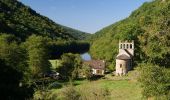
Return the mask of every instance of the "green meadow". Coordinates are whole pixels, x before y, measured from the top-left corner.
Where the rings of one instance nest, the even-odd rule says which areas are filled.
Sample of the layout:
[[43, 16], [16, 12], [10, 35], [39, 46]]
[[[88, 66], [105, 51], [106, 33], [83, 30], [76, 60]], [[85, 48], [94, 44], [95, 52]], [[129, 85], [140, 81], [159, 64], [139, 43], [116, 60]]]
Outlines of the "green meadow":
[[[72, 82], [71, 83], [74, 89], [80, 93], [83, 98], [82, 100], [103, 100], [101, 99], [108, 100], [141, 100], [142, 98], [140, 83], [133, 77], [132, 76], [135, 72], [136, 71], [131, 71], [127, 76], [119, 77], [113, 76], [110, 74], [109, 74], [104, 77], [97, 80], [90, 81], [85, 79], [83, 80], [76, 80]], [[50, 89], [46, 95], [45, 94], [45, 98], [57, 100], [60, 100], [60, 97], [62, 97], [62, 93], [67, 87], [70, 83], [71, 82], [57, 82], [59, 86], [60, 84], [61, 86], [60, 88]], [[34, 97], [42, 97], [39, 92], [37, 92]], [[102, 97], [101, 94], [105, 94], [107, 91], [107, 97]], [[97, 96], [95, 97], [94, 93], [98, 93], [100, 94], [95, 94], [99, 96]]]

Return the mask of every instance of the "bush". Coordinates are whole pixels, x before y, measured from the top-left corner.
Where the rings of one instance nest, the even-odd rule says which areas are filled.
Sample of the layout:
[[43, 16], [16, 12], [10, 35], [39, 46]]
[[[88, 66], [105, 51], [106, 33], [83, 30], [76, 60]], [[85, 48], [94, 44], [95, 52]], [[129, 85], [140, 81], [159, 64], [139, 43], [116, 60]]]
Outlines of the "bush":
[[59, 92], [58, 99], [61, 100], [80, 100], [80, 94], [77, 90], [76, 92], [75, 86], [74, 88], [73, 85], [69, 85], [65, 87], [61, 92], [60, 94]]
[[84, 63], [81, 70], [82, 76], [85, 76], [86, 78], [86, 79], [90, 80], [92, 76], [92, 71], [90, 67], [91, 66], [89, 66], [85, 64]]
[[78, 74], [80, 74], [78, 72], [81, 66], [81, 62], [82, 64], [80, 56], [81, 55], [69, 53], [66, 53], [62, 55], [61, 60], [61, 67], [60, 65], [57, 69], [56, 67], [56, 71], [60, 73], [61, 77], [65, 80], [68, 80], [69, 78], [76, 79], [78, 78]]
[[102, 88], [98, 85], [91, 84], [93, 85], [89, 86], [84, 85], [81, 89], [80, 87], [79, 91], [81, 94], [81, 100], [109, 100], [110, 93], [108, 89], [106, 88]]
[[143, 64], [141, 65], [140, 66], [140, 75], [139, 80], [142, 84], [143, 89], [142, 93], [144, 97], [148, 98], [151, 97], [160, 98], [168, 96], [169, 88], [170, 83], [169, 76], [170, 75], [167, 71], [167, 69], [160, 67], [156, 65], [150, 64]]
[[57, 89], [62, 87], [62, 85], [61, 84], [57, 82], [55, 82], [51, 83], [48, 87], [48, 89]]

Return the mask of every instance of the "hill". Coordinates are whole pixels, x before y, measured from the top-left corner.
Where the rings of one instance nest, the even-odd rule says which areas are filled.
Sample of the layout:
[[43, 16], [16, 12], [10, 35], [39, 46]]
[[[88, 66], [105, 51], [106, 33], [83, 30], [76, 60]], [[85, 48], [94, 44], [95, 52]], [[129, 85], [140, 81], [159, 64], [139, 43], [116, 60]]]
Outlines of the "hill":
[[107, 64], [110, 65], [114, 66], [115, 60], [115, 58], [118, 52], [118, 41], [121, 40], [134, 40], [135, 42], [135, 59], [136, 63], [145, 62], [149, 62], [163, 66], [167, 67], [169, 66], [168, 62], [170, 62], [170, 48], [169, 50], [170, 44], [170, 1], [168, 0], [154, 0], [150, 2], [145, 2], [143, 5], [133, 12], [132, 13], [129, 17], [116, 23], [104, 28], [93, 35], [92, 40], [90, 51], [91, 55], [92, 54], [93, 58], [100, 59], [105, 59], [107, 60]]
[[54, 22], [48, 18], [37, 13], [29, 7], [27, 6], [26, 6], [17, 0], [0, 0], [0, 33], [3, 33], [14, 34], [14, 35], [22, 40], [24, 40], [29, 36], [32, 34], [33, 34], [50, 37], [50, 38], [55, 39], [74, 40], [72, 39], [77, 40], [84, 39], [89, 36], [89, 34], [84, 32], [63, 26]]

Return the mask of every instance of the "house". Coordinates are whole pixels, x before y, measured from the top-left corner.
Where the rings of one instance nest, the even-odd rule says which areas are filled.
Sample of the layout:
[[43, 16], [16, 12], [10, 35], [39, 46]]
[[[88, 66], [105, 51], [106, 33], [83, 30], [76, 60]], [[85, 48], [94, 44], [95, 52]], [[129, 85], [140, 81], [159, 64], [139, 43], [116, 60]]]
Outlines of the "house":
[[132, 64], [134, 55], [134, 41], [128, 42], [130, 41], [123, 41], [125, 42], [119, 41], [119, 52], [117, 56], [116, 57], [116, 73], [117, 77], [119, 74], [120, 76], [123, 75], [127, 74], [129, 70], [133, 69], [132, 68]]
[[105, 71], [105, 61], [103, 60], [91, 60], [87, 61], [84, 61], [84, 64], [89, 65], [87, 66], [91, 67], [92, 73], [94, 75], [103, 76]]

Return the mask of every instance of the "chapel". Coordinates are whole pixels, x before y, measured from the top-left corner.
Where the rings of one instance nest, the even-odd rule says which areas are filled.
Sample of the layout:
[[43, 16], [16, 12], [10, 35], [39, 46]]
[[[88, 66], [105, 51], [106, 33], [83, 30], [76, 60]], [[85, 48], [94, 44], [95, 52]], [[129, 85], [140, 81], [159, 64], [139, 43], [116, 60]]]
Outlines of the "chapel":
[[132, 68], [133, 59], [134, 55], [134, 42], [133, 40], [131, 41], [119, 41], [119, 52], [117, 56], [116, 57], [116, 74], [117, 76], [121, 76], [127, 74], [129, 70], [133, 69]]

